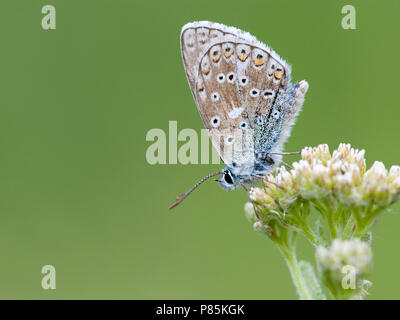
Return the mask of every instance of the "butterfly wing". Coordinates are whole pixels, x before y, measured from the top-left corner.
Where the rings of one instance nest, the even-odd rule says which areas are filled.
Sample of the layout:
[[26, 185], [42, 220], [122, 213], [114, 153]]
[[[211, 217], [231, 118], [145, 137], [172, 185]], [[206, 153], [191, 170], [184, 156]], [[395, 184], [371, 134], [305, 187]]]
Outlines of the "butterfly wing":
[[277, 145], [282, 145], [283, 141], [280, 136], [283, 126], [288, 123], [287, 115], [291, 114], [288, 105], [288, 84], [290, 80], [290, 66], [284, 61], [271, 49], [249, 34], [235, 28], [209, 22], [196, 22], [185, 25], [182, 30], [181, 39], [181, 45], [182, 55], [188, 80], [201, 117], [208, 131], [213, 144], [224, 162], [232, 168], [248, 174], [252, 172], [256, 153], [270, 152]]
[[181, 37], [181, 45], [182, 55], [188, 80], [201, 117], [208, 132], [214, 147], [217, 151], [226, 165], [243, 169], [246, 165], [254, 163], [254, 156], [253, 139], [249, 134], [243, 135], [243, 129], [237, 130], [240, 125], [244, 126], [248, 125], [247, 115], [238, 89], [236, 67], [236, 58], [233, 53], [237, 36], [237, 29], [225, 27], [225, 26], [208, 22], [189, 23], [183, 27]]

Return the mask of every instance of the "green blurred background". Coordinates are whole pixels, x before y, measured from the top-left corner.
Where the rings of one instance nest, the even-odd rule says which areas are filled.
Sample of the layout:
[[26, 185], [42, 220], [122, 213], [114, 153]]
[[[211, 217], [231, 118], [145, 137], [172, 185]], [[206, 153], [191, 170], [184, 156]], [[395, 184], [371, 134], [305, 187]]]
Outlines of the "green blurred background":
[[[294, 80], [308, 79], [310, 86], [305, 105], [285, 149], [289, 151], [300, 150], [303, 146], [328, 143], [333, 150], [341, 141], [366, 150], [368, 164], [381, 159], [387, 166], [399, 163], [399, 56], [400, 0], [328, 1], [230, 1], [46, 0], [2, 0], [0, 6], [0, 173], [0, 252], [0, 298], [33, 298], [37, 299], [90, 298], [170, 298], [295, 299], [296, 295], [283, 259], [270, 241], [255, 233], [245, 218], [243, 208], [247, 198], [243, 191], [225, 192], [212, 182], [204, 186], [173, 212], [166, 211], [176, 195], [183, 192], [198, 179], [223, 165], [149, 165], [144, 154], [151, 143], [144, 140], [149, 129], [158, 128], [168, 131], [168, 120], [178, 120], [178, 129], [193, 128], [199, 132], [203, 126], [187, 83], [180, 55], [179, 36], [182, 25], [193, 20], [211, 20], [244, 29], [268, 44], [292, 64]], [[377, 226], [373, 243], [374, 259], [372, 298], [400, 298], [400, 256], [398, 252], [400, 215], [393, 211], [382, 216]], [[44, 31], [41, 27], [41, 7], [47, 4], [55, 5], [57, 15], [57, 30]], [[47, 264], [55, 265], [57, 273], [57, 290], [43, 290], [41, 268]], [[341, 8], [347, 4], [355, 5], [357, 15], [357, 30], [343, 30]], [[312, 248], [303, 241], [299, 249], [300, 257], [314, 261]]]

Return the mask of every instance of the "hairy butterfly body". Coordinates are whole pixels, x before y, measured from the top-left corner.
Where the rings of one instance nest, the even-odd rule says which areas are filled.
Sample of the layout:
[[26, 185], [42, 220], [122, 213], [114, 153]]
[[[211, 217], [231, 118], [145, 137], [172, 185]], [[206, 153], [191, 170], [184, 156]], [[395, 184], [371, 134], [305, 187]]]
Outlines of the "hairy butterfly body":
[[287, 138], [304, 101], [304, 97], [308, 89], [308, 84], [305, 80], [292, 85], [290, 81], [291, 67], [270, 48], [248, 33], [232, 27], [206, 21], [187, 23], [181, 30], [181, 51], [188, 82], [200, 114], [212, 142], [226, 166], [224, 170], [210, 175], [203, 179], [190, 190], [177, 198], [178, 202], [169, 208], [175, 207], [196, 187], [206, 179], [212, 176], [221, 174], [219, 185], [227, 190], [231, 190], [271, 171], [280, 163], [283, 144]]

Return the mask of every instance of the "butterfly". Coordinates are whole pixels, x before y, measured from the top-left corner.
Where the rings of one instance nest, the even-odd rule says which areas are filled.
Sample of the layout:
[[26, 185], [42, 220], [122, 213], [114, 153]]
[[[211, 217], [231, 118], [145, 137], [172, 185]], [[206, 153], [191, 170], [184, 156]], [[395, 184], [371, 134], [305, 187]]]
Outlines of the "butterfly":
[[169, 209], [176, 207], [195, 189], [206, 180], [214, 176], [220, 175], [219, 184], [224, 190], [233, 190], [240, 186], [246, 189], [245, 185], [253, 182], [276, 168], [282, 161], [282, 148], [301, 109], [309, 86], [305, 80], [294, 84], [290, 84], [291, 66], [272, 49], [248, 33], [233, 27], [207, 21], [184, 24], [181, 33], [181, 52], [187, 79], [199, 112], [213, 145], [226, 166], [223, 170], [210, 174], [202, 179], [192, 188], [185, 193], [177, 197], [177, 201]]

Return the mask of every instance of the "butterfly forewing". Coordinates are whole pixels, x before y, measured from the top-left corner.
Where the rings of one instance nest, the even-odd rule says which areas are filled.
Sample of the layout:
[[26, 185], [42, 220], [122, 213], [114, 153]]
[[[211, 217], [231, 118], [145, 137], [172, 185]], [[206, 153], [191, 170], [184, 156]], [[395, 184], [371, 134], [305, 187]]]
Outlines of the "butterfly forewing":
[[198, 22], [189, 24], [183, 27], [181, 38], [181, 48], [187, 77], [200, 114], [205, 126], [209, 131], [210, 137], [214, 146], [225, 163], [234, 169], [241, 170], [251, 170], [248, 165], [254, 163], [254, 152], [268, 152], [277, 141], [284, 116], [283, 109], [286, 89], [290, 78], [290, 68], [274, 51], [258, 41], [249, 34], [234, 28], [208, 22]]

